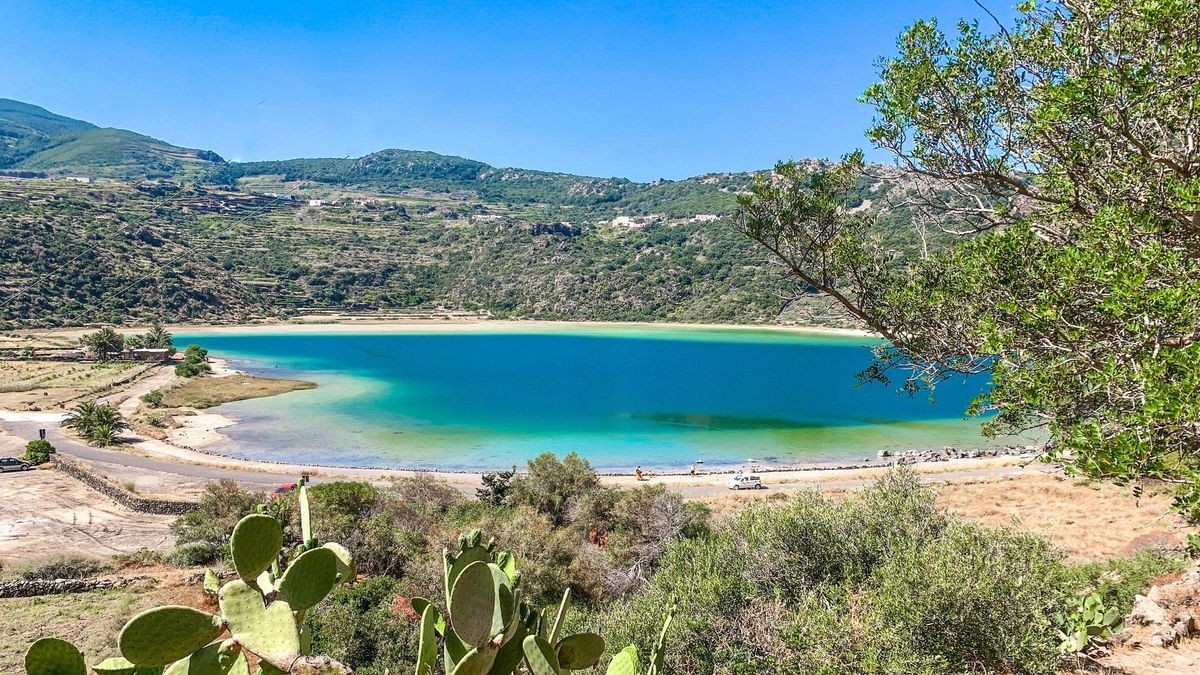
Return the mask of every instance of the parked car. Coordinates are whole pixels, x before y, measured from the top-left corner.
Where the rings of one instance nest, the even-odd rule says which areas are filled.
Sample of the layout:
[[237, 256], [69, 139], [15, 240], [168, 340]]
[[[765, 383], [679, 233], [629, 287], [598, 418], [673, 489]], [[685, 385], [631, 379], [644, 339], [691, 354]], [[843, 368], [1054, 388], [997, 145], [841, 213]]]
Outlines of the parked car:
[[0, 472], [25, 471], [31, 469], [31, 464], [20, 459], [9, 457], [0, 458]]
[[744, 474], [736, 474], [727, 481], [727, 487], [734, 490], [749, 489], [766, 489], [758, 475]]
[[273, 489], [272, 497], [277, 497], [291, 491], [296, 489], [297, 485], [295, 482], [280, 484]]

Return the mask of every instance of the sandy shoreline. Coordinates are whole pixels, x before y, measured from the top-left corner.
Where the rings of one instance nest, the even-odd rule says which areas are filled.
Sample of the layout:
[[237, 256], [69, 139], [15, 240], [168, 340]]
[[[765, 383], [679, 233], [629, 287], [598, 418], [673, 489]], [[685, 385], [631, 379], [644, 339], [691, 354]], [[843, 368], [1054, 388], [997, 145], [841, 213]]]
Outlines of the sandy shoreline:
[[[627, 331], [643, 331], [647, 332], [677, 330], [787, 334], [854, 339], [879, 339], [878, 335], [867, 330], [812, 326], [761, 324], [697, 324], [670, 322], [610, 322], [469, 319], [456, 318], [436, 320], [424, 319], [373, 319], [315, 317], [311, 320], [283, 321], [266, 321], [234, 325], [204, 323], [200, 324], [172, 324], [163, 327], [173, 333], [211, 335], [234, 334], [292, 334], [425, 333], [575, 332], [579, 334]], [[51, 333], [55, 341], [64, 344], [75, 344], [81, 335], [96, 331], [96, 326], [49, 329], [20, 329], [12, 333], [34, 338]], [[146, 326], [119, 326], [117, 331], [129, 334], [145, 331]]]
[[268, 322], [232, 326], [211, 324], [175, 325], [168, 327], [173, 332], [196, 334], [337, 334], [409, 332], [425, 333], [563, 332], [648, 331], [692, 330], [696, 331], [761, 332], [853, 338], [877, 338], [876, 334], [866, 330], [819, 327], [755, 324], [708, 324], [629, 322], [484, 320], [451, 319], [443, 320], [382, 320], [363, 319], [342, 321]]

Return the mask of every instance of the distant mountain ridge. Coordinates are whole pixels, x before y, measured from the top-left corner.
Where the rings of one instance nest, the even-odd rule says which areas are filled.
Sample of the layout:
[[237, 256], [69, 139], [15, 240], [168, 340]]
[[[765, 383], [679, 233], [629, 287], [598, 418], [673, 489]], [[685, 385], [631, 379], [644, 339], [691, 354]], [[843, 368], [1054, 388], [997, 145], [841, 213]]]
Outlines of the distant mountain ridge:
[[215, 152], [181, 147], [127, 130], [98, 127], [88, 122], [59, 115], [38, 106], [9, 99], [0, 99], [0, 170], [37, 172], [46, 174], [131, 179], [178, 178], [196, 175], [214, 169], [224, 160]]
[[427, 151], [384, 149], [350, 161], [333, 158], [307, 158], [227, 163], [214, 151], [184, 148], [130, 131], [98, 127], [88, 122], [59, 115], [38, 106], [9, 99], [0, 99], [0, 170], [127, 179], [194, 179], [200, 176], [213, 185], [237, 186], [239, 179], [277, 175], [288, 181], [309, 181], [321, 184], [355, 187], [383, 193], [423, 190], [499, 202], [584, 206], [620, 206], [636, 203], [650, 210], [660, 206], [667, 215], [728, 212], [734, 205], [734, 193], [748, 189], [754, 173], [717, 173], [676, 181], [637, 182], [620, 177], [604, 178], [518, 168], [498, 168], [477, 160]]

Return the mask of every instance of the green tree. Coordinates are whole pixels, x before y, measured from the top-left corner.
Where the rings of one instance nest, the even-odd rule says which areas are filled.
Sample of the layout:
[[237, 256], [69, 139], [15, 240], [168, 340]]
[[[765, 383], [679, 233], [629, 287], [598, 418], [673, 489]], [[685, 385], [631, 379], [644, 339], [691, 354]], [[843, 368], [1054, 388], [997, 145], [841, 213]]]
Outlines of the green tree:
[[125, 339], [123, 335], [108, 327], [104, 327], [94, 333], [86, 334], [80, 338], [80, 344], [98, 359], [102, 361], [109, 360], [121, 354], [124, 348]]
[[989, 434], [1046, 427], [1051, 435], [1050, 453], [1075, 471], [1124, 483], [1150, 478], [1184, 483], [1178, 504], [1200, 519], [1200, 204], [1200, 118], [1193, 113], [1200, 80], [1200, 5], [1182, 0], [1122, 2], [1072, 0], [1022, 5], [1016, 23], [987, 32], [977, 24], [961, 22], [950, 36], [934, 21], [919, 21], [900, 36], [897, 56], [880, 61], [880, 80], [862, 96], [877, 112], [868, 139], [894, 156], [908, 186], [903, 204], [917, 215], [918, 225], [959, 234], [959, 242], [921, 257], [892, 261], [872, 224], [850, 212], [851, 186], [863, 163], [857, 152], [821, 176], [806, 176], [785, 163], [740, 200], [738, 228], [772, 252], [796, 278], [830, 295], [888, 340], [862, 377], [887, 382], [900, 374], [904, 391], [915, 392], [964, 373], [989, 374], [993, 386], [970, 406], [970, 413], [996, 413], [984, 423]]
[[119, 433], [126, 430], [130, 427], [117, 409], [111, 405], [99, 403], [95, 401], [87, 401], [82, 403], [69, 413], [67, 419], [63, 421], [62, 426], [74, 430], [89, 442], [100, 447], [105, 447], [116, 444]]
[[158, 322], [154, 322], [148, 331], [140, 336], [143, 344], [146, 348], [167, 349], [171, 349], [174, 347], [172, 334], [161, 326]]
[[548, 516], [555, 526], [566, 522], [570, 508], [584, 495], [599, 488], [599, 476], [587, 460], [572, 451], [560, 461], [554, 453], [545, 453], [528, 462], [528, 473], [512, 480], [510, 492], [510, 503], [514, 505], [527, 505]]
[[27, 443], [24, 456], [24, 460], [34, 465], [39, 465], [49, 461], [51, 455], [55, 453], [55, 448], [47, 441], [43, 439], [35, 439]]

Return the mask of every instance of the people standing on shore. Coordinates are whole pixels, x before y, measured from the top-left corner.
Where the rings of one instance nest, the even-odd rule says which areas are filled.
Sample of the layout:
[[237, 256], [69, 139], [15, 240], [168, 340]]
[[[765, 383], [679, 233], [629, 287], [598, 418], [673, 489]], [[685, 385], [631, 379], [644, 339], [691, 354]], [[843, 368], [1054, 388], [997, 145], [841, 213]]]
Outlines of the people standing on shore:
[[644, 480], [642, 468], [639, 464], [635, 469], [635, 475], [637, 481], [642, 481]]

